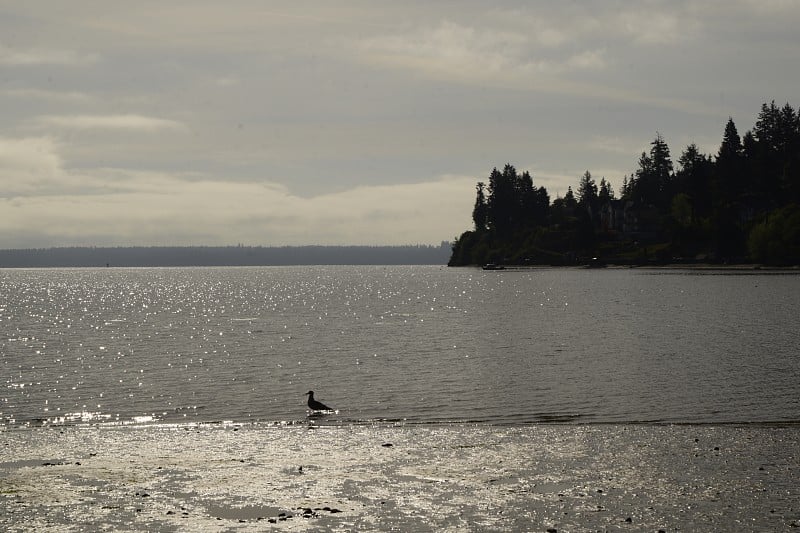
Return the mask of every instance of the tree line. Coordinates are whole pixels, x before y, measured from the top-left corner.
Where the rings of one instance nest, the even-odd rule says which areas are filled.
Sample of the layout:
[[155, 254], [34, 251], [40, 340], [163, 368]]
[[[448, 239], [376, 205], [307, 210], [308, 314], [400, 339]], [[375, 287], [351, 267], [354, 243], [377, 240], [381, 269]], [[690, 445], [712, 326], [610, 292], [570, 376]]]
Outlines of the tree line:
[[674, 166], [668, 144], [659, 133], [638, 159], [636, 171], [624, 177], [618, 196], [604, 176], [598, 183], [588, 170], [580, 177], [575, 192], [570, 186], [564, 196], [551, 200], [546, 188], [536, 186], [530, 173], [507, 163], [501, 171], [494, 167], [486, 181], [478, 181], [472, 216], [474, 227], [454, 240], [450, 266], [491, 263], [510, 264], [579, 264], [592, 259], [625, 264], [642, 264], [675, 262], [756, 263], [771, 265], [800, 265], [800, 111], [787, 104], [781, 107], [772, 102], [763, 104], [754, 127], [741, 136], [732, 118], [726, 122], [717, 154], [705, 154], [692, 142], [682, 152]]

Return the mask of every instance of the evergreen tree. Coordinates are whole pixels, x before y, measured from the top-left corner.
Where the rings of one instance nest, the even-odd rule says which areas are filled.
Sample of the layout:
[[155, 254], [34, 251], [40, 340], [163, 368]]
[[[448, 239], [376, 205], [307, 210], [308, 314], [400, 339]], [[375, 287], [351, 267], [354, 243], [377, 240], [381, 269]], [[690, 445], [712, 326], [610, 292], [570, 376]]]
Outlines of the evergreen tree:
[[594, 179], [588, 169], [581, 178], [579, 184], [577, 197], [578, 203], [585, 207], [591, 207], [596, 205], [598, 194], [598, 189]]
[[780, 186], [784, 194], [789, 201], [800, 202], [800, 109], [797, 113], [788, 103], [781, 109], [780, 122], [780, 138], [782, 162], [782, 172], [780, 178]]
[[534, 186], [532, 177], [527, 170], [520, 177], [520, 190], [521, 222], [525, 228], [531, 228], [546, 225], [547, 219], [547, 213], [549, 206], [549, 196], [544, 188], [538, 188]]
[[628, 183], [628, 195], [633, 199], [641, 203], [654, 205], [663, 208], [668, 208], [673, 188], [673, 165], [671, 160], [669, 148], [660, 133], [657, 132], [656, 137], [652, 143], [649, 155], [643, 151], [639, 159], [639, 167], [632, 178]]
[[708, 161], [707, 157], [701, 153], [699, 149], [695, 143], [690, 143], [682, 153], [678, 160], [679, 168], [679, 172], [691, 175], [697, 171], [699, 166]]
[[488, 210], [487, 201], [485, 195], [485, 182], [478, 182], [476, 186], [476, 199], [473, 211], [473, 218], [475, 230], [479, 232], [485, 231], [487, 229], [488, 215]]
[[780, 132], [781, 112], [773, 100], [770, 105], [763, 103], [753, 131], [754, 136], [762, 150], [767, 153], [779, 151], [780, 143]]
[[631, 189], [630, 182], [628, 176], [624, 175], [621, 189], [620, 194], [622, 199], [629, 199], [632, 193]]
[[614, 192], [610, 183], [606, 181], [604, 177], [601, 177], [598, 194], [598, 199], [601, 206], [614, 199]]
[[637, 202], [648, 203], [653, 203], [658, 195], [658, 185], [655, 180], [652, 161], [646, 152], [642, 152], [638, 162], [638, 168], [629, 182], [629, 189], [631, 198]]
[[781, 204], [781, 196], [779, 176], [781, 172], [778, 155], [779, 147], [779, 122], [780, 111], [773, 100], [769, 105], [763, 103], [753, 131], [755, 142], [752, 164], [760, 195], [771, 208]]
[[731, 159], [740, 158], [742, 154], [742, 147], [741, 140], [734, 122], [730, 116], [724, 130], [723, 139], [717, 157], [717, 161], [729, 158]]
[[725, 205], [740, 197], [744, 187], [743, 162], [743, 153], [741, 141], [736, 127], [732, 118], [729, 118], [724, 130], [723, 139], [717, 155], [715, 170], [714, 195], [717, 205]]
[[504, 223], [507, 216], [507, 197], [511, 194], [505, 183], [503, 175], [495, 167], [489, 175], [488, 191], [489, 195], [487, 201], [487, 228], [494, 231], [503, 231], [507, 225]]
[[545, 226], [549, 218], [550, 206], [550, 198], [548, 192], [545, 187], [537, 187], [535, 193], [535, 221], [538, 226]]
[[572, 190], [571, 186], [569, 186], [564, 198], [564, 205], [568, 208], [574, 209], [578, 207], [578, 203]]
[[577, 198], [582, 211], [587, 214], [590, 220], [599, 222], [599, 211], [598, 190], [594, 179], [588, 169], [581, 178], [579, 184]]
[[759, 188], [771, 207], [781, 206], [787, 199], [800, 200], [800, 117], [788, 103], [781, 109], [772, 101], [769, 105], [763, 104], [753, 132], [755, 143], [752, 165], [754, 174], [759, 182]]
[[704, 216], [710, 212], [711, 206], [711, 177], [713, 164], [709, 157], [701, 153], [695, 143], [690, 143], [682, 153], [678, 161], [679, 169], [676, 175], [676, 192], [686, 194], [690, 203], [693, 207], [697, 216]]
[[673, 183], [673, 165], [671, 160], [669, 147], [659, 132], [651, 144], [650, 159], [652, 163], [652, 170], [658, 189], [655, 205], [665, 206], [669, 205], [671, 196], [673, 192], [672, 181]]
[[518, 177], [517, 184], [517, 215], [515, 218], [515, 224], [520, 227], [525, 228], [529, 228], [535, 225], [535, 189], [533, 184], [533, 180], [529, 172], [525, 171]]

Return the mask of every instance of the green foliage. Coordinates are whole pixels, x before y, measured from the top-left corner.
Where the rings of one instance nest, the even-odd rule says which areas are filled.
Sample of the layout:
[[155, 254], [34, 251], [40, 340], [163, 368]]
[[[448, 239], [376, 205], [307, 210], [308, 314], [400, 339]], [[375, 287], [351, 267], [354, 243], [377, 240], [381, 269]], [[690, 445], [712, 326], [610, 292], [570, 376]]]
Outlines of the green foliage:
[[672, 200], [671, 211], [671, 215], [675, 223], [681, 228], [688, 228], [691, 226], [693, 219], [692, 206], [688, 195], [684, 193], [681, 193], [674, 196]]
[[800, 264], [800, 208], [795, 203], [772, 213], [761, 222], [754, 226], [749, 235], [748, 242], [748, 247], [751, 258], [758, 262], [770, 265], [783, 265]]

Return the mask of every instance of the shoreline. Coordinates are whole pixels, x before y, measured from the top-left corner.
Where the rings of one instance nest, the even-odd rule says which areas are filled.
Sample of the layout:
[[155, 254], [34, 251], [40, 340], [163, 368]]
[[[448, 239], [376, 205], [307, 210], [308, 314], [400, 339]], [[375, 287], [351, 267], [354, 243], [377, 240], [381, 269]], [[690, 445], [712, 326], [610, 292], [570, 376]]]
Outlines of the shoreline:
[[[613, 269], [650, 269], [705, 270], [735, 270], [768, 272], [773, 271], [787, 271], [791, 272], [800, 271], [800, 265], [780, 266], [774, 266], [752, 263], [723, 264], [711, 263], [656, 263], [650, 264], [628, 263], [616, 263], [610, 262], [604, 265], [596, 266], [585, 264], [559, 265], [533, 264], [528, 265], [502, 264], [498, 270], [572, 269], [590, 269], [594, 270]], [[483, 268], [484, 265], [473, 264], [467, 265], [450, 266], [449, 268]]]
[[322, 267], [439, 267], [455, 269], [481, 269], [493, 271], [512, 270], [565, 269], [587, 269], [591, 270], [616, 269], [654, 269], [748, 271], [769, 273], [774, 272], [800, 272], [800, 265], [775, 266], [756, 263], [738, 263], [734, 264], [714, 263], [619, 263], [609, 262], [603, 265], [593, 265], [581, 263], [573, 264], [498, 264], [498, 268], [485, 269], [482, 264], [449, 265], [445, 262], [441, 263], [425, 262], [335, 262], [287, 263], [283, 262], [242, 264], [233, 262], [222, 264], [188, 263], [174, 264], [156, 262], [145, 264], [26, 264], [14, 265], [0, 264], [0, 270], [24, 270], [111, 269], [139, 269], [226, 268], [263, 268]]
[[779, 531], [800, 527], [800, 492], [796, 480], [800, 465], [800, 425], [540, 425], [508, 426], [452, 425], [252, 427], [235, 425], [23, 428], [0, 432], [0, 524], [7, 531], [116, 529], [150, 531], [260, 531], [266, 529], [332, 531], [402, 529], [424, 531], [684, 531]]

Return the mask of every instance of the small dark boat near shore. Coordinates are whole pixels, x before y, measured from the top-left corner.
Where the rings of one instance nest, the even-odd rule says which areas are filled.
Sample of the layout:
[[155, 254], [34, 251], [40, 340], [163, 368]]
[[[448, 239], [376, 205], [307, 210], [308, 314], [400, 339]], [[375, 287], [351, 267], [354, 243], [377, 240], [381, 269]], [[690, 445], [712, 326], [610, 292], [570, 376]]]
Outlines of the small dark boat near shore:
[[607, 263], [601, 259], [597, 257], [593, 257], [585, 266], [587, 267], [585, 268], [603, 268], [607, 267]]

